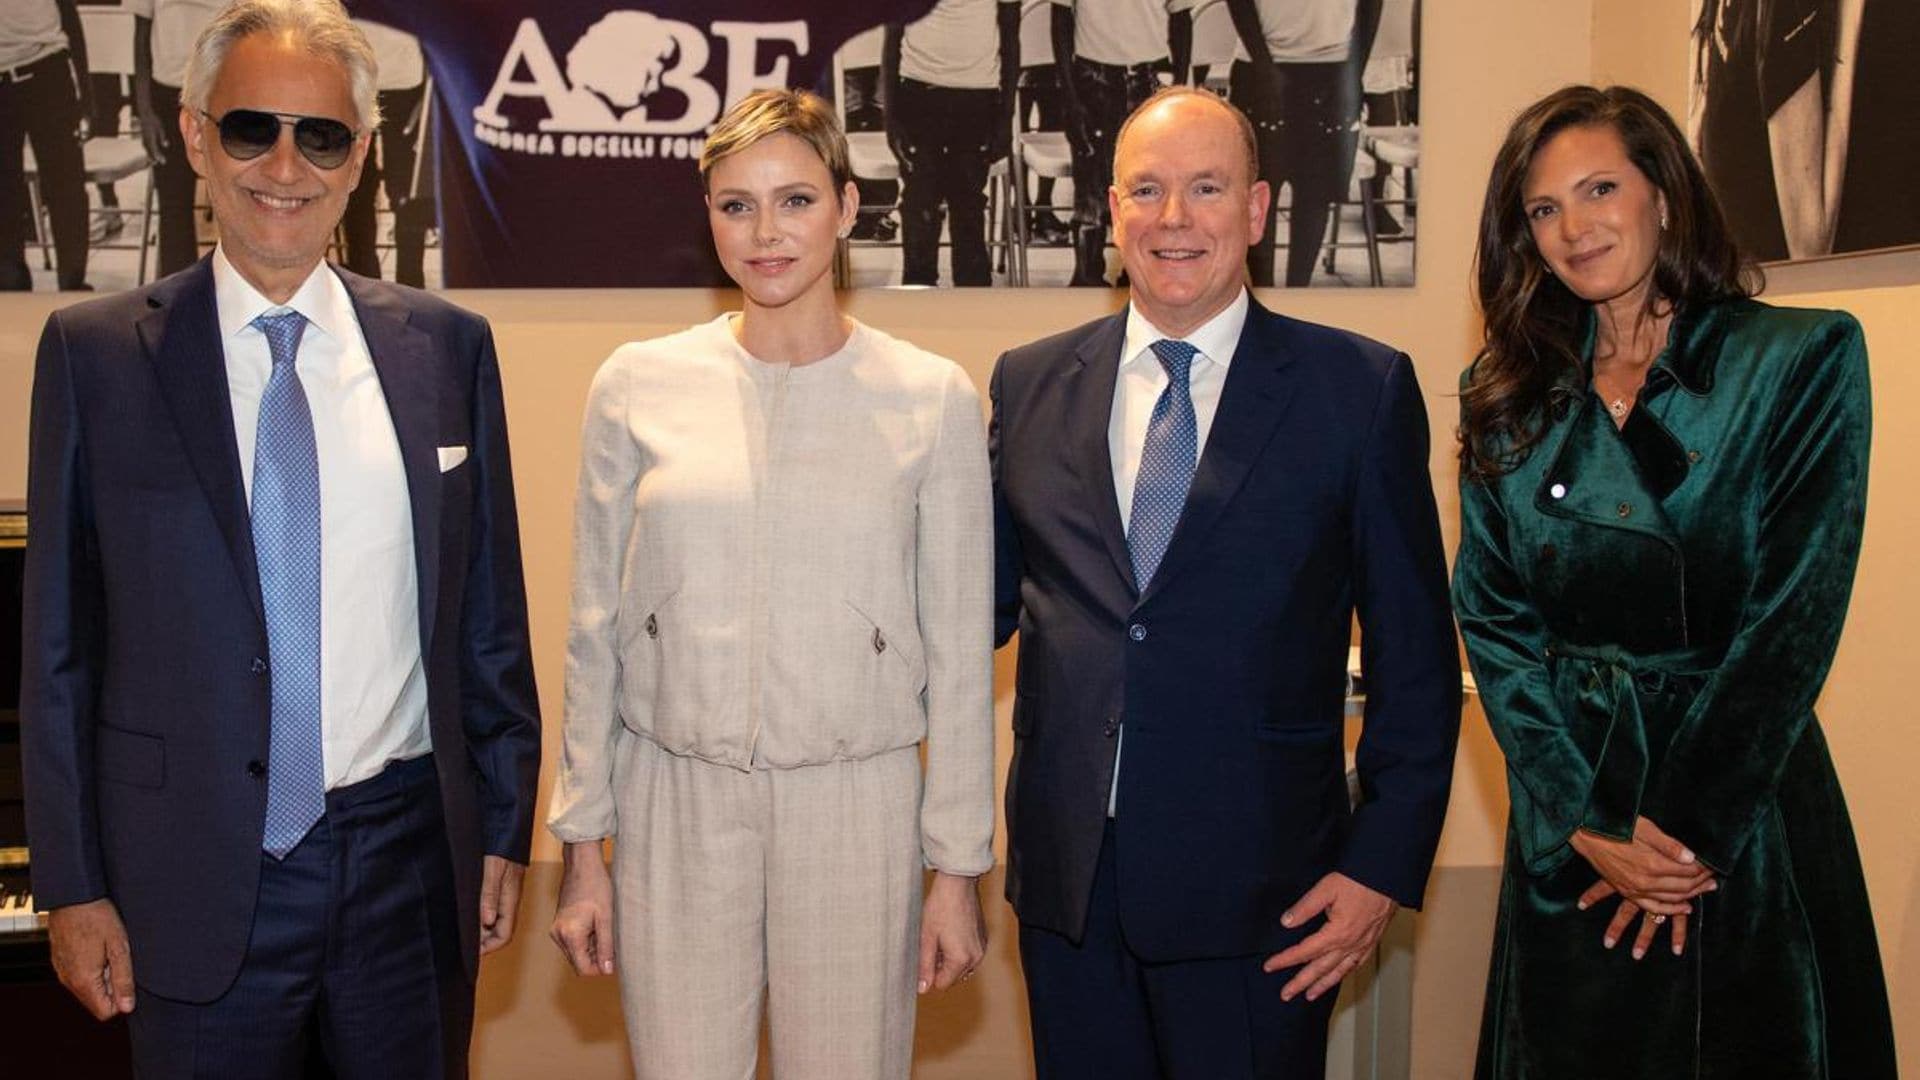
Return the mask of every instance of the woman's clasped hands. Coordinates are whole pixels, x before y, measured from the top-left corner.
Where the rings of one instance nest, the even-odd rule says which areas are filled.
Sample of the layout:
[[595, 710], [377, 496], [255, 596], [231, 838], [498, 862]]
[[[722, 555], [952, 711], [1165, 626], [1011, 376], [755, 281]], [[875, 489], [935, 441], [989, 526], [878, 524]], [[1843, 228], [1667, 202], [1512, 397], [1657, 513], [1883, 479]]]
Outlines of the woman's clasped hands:
[[1648, 818], [1640, 816], [1635, 824], [1631, 841], [1622, 841], [1584, 830], [1575, 831], [1569, 843], [1601, 877], [1579, 897], [1578, 906], [1583, 911], [1616, 893], [1622, 899], [1602, 938], [1609, 950], [1621, 942], [1638, 917], [1639, 927], [1631, 951], [1636, 960], [1645, 956], [1661, 926], [1670, 924], [1671, 951], [1677, 956], [1684, 952], [1693, 899], [1719, 888], [1713, 871], [1700, 863], [1694, 853]]

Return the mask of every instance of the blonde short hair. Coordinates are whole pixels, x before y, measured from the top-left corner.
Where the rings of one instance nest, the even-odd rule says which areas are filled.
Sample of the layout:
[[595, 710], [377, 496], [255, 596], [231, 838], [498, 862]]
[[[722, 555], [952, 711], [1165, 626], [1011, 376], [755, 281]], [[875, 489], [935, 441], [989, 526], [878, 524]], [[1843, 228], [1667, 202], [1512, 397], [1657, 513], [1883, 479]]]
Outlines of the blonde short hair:
[[772, 135], [784, 133], [796, 137], [810, 147], [827, 167], [837, 196], [852, 179], [847, 141], [835, 112], [825, 100], [809, 91], [790, 89], [759, 90], [742, 99], [723, 116], [707, 138], [698, 165], [704, 188], [709, 185], [712, 169], [723, 160]]

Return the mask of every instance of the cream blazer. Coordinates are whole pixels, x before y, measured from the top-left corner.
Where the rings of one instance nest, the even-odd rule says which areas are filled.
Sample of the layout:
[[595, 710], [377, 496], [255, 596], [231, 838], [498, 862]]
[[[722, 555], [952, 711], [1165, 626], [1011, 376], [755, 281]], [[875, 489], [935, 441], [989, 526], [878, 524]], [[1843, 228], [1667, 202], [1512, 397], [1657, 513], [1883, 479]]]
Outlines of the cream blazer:
[[563, 753], [548, 826], [565, 843], [617, 835], [614, 787], [626, 740], [647, 738], [670, 752], [741, 770], [860, 759], [925, 742], [926, 772], [921, 811], [922, 854], [929, 866], [974, 875], [991, 867], [993, 773], [991, 620], [992, 510], [982, 411], [972, 383], [955, 364], [858, 323], [842, 351], [802, 367], [762, 363], [738, 346], [724, 317], [673, 335], [620, 347], [595, 375], [586, 412], [576, 508]]

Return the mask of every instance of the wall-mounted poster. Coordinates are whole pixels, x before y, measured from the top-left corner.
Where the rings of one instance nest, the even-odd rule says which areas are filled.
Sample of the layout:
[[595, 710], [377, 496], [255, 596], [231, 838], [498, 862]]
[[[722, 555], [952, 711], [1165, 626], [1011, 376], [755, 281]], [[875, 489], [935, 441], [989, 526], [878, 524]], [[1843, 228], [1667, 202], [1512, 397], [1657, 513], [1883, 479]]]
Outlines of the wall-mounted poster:
[[[847, 126], [863, 208], [841, 266], [851, 286], [1114, 286], [1120, 274], [1106, 207], [1115, 135], [1127, 111], [1159, 87], [1187, 81], [1230, 98], [1254, 119], [1262, 174], [1274, 187], [1275, 218], [1249, 263], [1255, 285], [1390, 286], [1413, 284], [1419, 160], [1417, 0], [532, 0], [345, 0], [379, 56], [382, 124], [333, 256], [355, 270], [434, 288], [726, 286], [710, 240], [696, 165], [708, 131], [725, 109], [757, 88], [807, 87], [832, 100]], [[49, 106], [0, 95], [0, 136], [69, 152], [78, 126], [89, 166], [110, 149], [127, 165], [105, 183], [82, 184], [69, 153], [45, 153], [0, 194], [25, 193], [20, 239], [0, 228], [0, 286], [121, 288], [184, 268], [218, 242], [177, 139], [180, 86], [193, 41], [224, 0], [84, 0], [76, 23], [71, 0], [21, 0], [36, 18], [0, 18], [0, 54], [58, 67], [77, 86], [72, 36], [86, 44], [93, 117], [78, 125], [79, 90]]]
[[1913, 194], [1913, 178], [1920, 173], [1920, 141], [1913, 136], [1920, 113], [1920, 4], [1912, 0], [1692, 0], [1691, 89], [1688, 132], [1744, 250], [1765, 263], [1920, 245], [1920, 199]]

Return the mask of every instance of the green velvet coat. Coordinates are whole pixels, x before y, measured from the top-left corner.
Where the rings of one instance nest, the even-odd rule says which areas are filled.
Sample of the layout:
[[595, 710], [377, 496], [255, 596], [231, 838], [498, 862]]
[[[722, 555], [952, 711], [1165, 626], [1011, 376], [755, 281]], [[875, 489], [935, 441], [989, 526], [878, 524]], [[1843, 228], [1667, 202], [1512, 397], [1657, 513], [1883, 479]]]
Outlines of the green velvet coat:
[[[1486, 483], [1462, 483], [1463, 530], [1453, 585], [1460, 623], [1486, 713], [1508, 762], [1511, 814], [1477, 1075], [1555, 1080], [1670, 1078], [1878, 1080], [1895, 1076], [1890, 1016], [1863, 876], [1840, 788], [1813, 707], [1835, 651], [1852, 584], [1864, 514], [1871, 413], [1866, 355], [1858, 323], [1844, 313], [1774, 308], [1741, 299], [1682, 314], [1623, 431], [1580, 378], [1542, 439], [1518, 469]], [[1688, 846], [1719, 875], [1720, 889], [1697, 900], [1685, 956], [1673, 957], [1665, 928], [1643, 961], [1601, 943], [1617, 899], [1581, 913], [1575, 900], [1598, 876], [1567, 842], [1577, 828], [1625, 839], [1643, 814]]]

